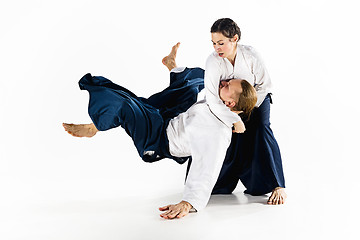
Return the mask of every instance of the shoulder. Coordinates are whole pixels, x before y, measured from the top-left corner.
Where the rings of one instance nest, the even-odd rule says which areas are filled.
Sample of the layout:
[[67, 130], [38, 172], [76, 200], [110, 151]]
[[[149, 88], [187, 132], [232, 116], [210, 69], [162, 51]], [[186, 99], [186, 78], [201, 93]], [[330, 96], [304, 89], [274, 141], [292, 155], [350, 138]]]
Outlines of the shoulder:
[[209, 55], [206, 61], [206, 65], [212, 65], [216, 64], [217, 65], [221, 65], [223, 60], [222, 58], [218, 56], [218, 55], [215, 51]]
[[[214, 126], [218, 126], [218, 127], [223, 125], [226, 126], [212, 113], [206, 101], [207, 100], [202, 100], [192, 105], [188, 112], [189, 116], [190, 117], [198, 123], [202, 125], [200, 126], [214, 128]], [[214, 130], [217, 128], [215, 127], [216, 128], [212, 130]]]
[[260, 57], [258, 53], [254, 47], [247, 45], [242, 45], [238, 44], [238, 51], [240, 51], [244, 56], [245, 57], [256, 59]]

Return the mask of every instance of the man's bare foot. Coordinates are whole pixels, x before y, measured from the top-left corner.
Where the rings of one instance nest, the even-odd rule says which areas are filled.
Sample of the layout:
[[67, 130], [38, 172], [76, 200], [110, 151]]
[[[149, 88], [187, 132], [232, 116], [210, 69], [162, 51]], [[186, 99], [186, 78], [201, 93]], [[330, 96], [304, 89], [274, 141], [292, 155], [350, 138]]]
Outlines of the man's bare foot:
[[177, 43], [177, 44], [173, 46], [171, 51], [170, 54], [162, 59], [162, 63], [169, 69], [170, 72], [173, 68], [177, 67], [175, 59], [176, 59], [176, 57], [177, 51], [180, 45], [180, 42]]
[[89, 124], [71, 124], [63, 123], [63, 126], [65, 130], [66, 131], [73, 136], [78, 137], [93, 137], [98, 131], [94, 124], [93, 123]]
[[284, 188], [278, 187], [272, 191], [271, 197], [270, 195], [268, 202], [266, 203], [270, 205], [275, 205], [284, 204], [287, 197], [287, 193], [286, 195]]

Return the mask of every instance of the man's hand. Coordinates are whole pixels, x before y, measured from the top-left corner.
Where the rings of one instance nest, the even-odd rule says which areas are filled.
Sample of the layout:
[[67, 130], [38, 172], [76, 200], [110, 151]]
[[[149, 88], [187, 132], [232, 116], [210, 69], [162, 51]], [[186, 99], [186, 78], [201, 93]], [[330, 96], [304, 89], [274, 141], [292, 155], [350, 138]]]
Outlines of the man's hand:
[[241, 121], [237, 122], [233, 124], [234, 125], [234, 129], [233, 132], [236, 133], [244, 133], [246, 129], [244, 123]]
[[181, 201], [180, 203], [173, 205], [169, 205], [162, 207], [159, 208], [160, 211], [167, 211], [163, 213], [159, 216], [165, 219], [169, 219], [180, 218], [186, 216], [192, 208], [192, 205], [189, 203], [185, 201]]

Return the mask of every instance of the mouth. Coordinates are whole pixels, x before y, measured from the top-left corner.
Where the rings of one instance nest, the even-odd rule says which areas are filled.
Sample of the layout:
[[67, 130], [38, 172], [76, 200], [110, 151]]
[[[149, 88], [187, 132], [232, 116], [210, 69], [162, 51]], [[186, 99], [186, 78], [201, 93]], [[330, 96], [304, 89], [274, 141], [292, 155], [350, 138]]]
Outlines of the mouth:
[[219, 56], [222, 57], [224, 56], [224, 53], [218, 53]]

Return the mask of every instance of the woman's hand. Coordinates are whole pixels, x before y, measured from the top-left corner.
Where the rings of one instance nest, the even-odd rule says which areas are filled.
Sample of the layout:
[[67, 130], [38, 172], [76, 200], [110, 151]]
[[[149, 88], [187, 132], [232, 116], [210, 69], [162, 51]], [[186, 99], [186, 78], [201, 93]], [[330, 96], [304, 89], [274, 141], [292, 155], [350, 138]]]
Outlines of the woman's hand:
[[192, 205], [189, 203], [185, 201], [181, 201], [180, 203], [173, 205], [169, 205], [162, 207], [159, 208], [160, 211], [167, 211], [163, 213], [159, 216], [165, 219], [168, 219], [181, 218], [187, 215], [192, 208]]
[[233, 132], [236, 133], [244, 133], [246, 129], [244, 123], [242, 121], [238, 121], [240, 122], [237, 122], [233, 124], [234, 128]]

